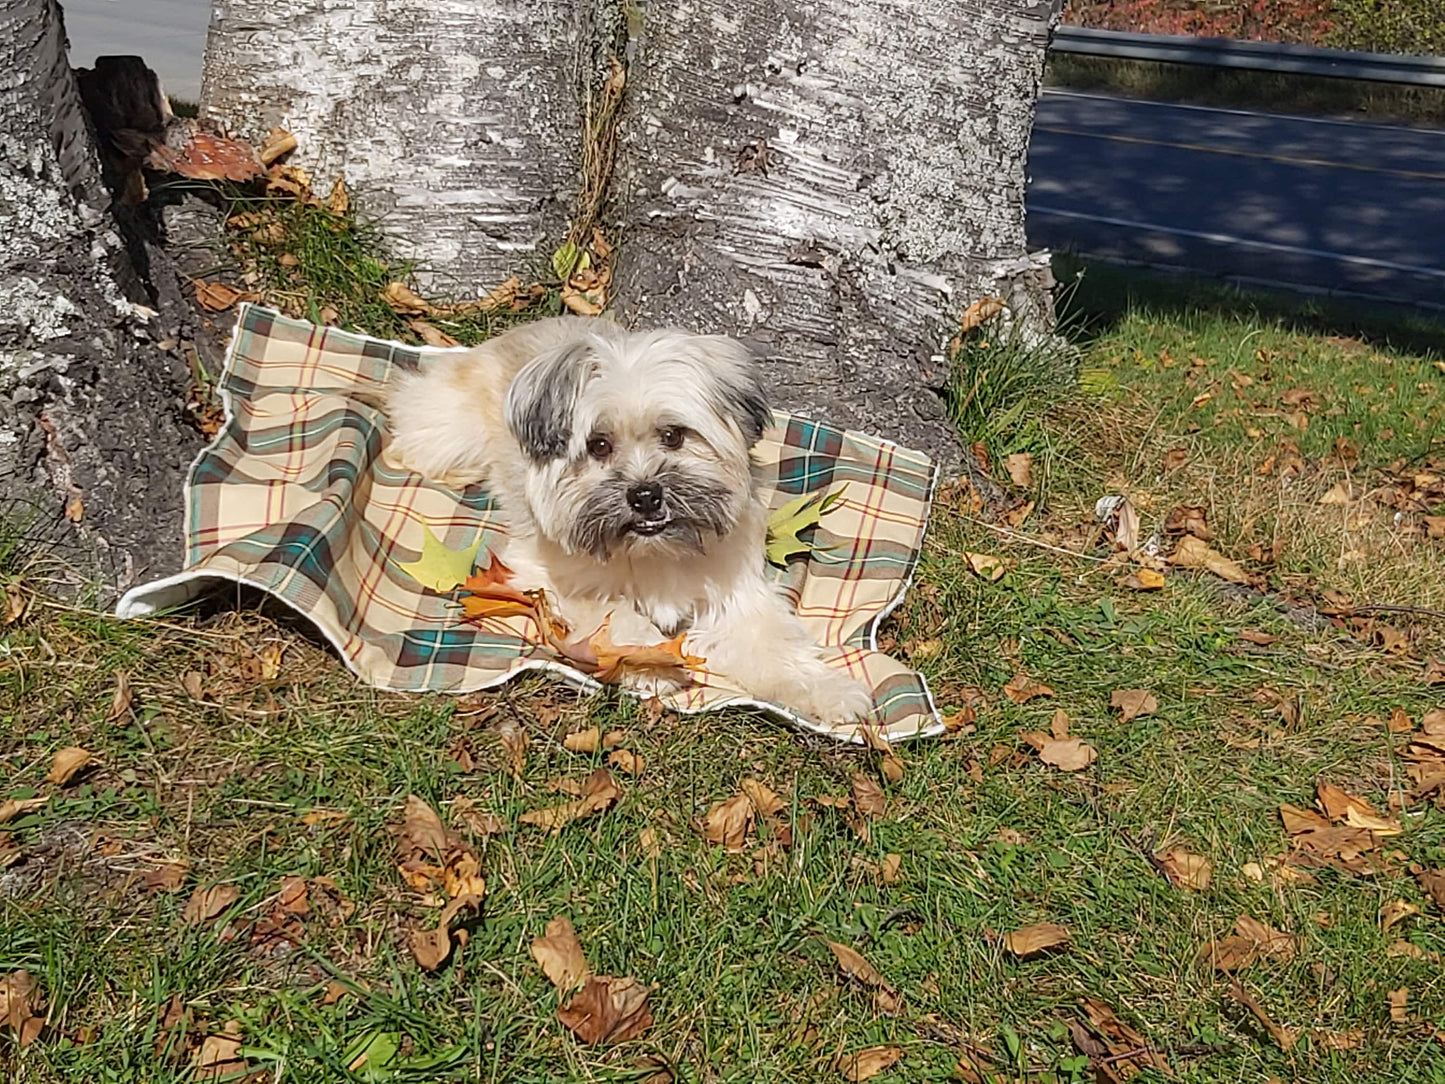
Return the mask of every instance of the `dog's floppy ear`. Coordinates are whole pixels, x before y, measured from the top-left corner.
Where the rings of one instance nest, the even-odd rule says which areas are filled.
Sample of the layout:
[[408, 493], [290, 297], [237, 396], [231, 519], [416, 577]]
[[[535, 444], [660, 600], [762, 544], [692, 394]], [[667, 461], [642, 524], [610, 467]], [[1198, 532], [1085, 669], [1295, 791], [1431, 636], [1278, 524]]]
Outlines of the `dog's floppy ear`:
[[564, 457], [572, 436], [574, 412], [594, 361], [587, 343], [573, 342], [547, 351], [526, 364], [517, 374], [508, 389], [504, 405], [505, 419], [514, 436], [532, 459], [539, 462]]
[[708, 371], [711, 378], [711, 404], [718, 413], [735, 421], [750, 445], [757, 442], [774, 420], [762, 385], [759, 367], [747, 347], [733, 338], [719, 335], [693, 336], [697, 348], [709, 361]]

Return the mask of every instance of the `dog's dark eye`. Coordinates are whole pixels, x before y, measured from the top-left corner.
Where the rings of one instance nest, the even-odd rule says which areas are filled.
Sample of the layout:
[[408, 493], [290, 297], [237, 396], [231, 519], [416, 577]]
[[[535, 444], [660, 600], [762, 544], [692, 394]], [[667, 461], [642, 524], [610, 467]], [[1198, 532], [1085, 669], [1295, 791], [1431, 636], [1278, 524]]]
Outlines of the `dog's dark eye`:
[[606, 436], [592, 436], [587, 443], [587, 452], [594, 458], [600, 460], [607, 459], [612, 453], [613, 448], [612, 443]]
[[663, 448], [670, 450], [677, 450], [681, 448], [684, 440], [684, 435], [681, 428], [669, 426], [660, 431], [659, 438]]

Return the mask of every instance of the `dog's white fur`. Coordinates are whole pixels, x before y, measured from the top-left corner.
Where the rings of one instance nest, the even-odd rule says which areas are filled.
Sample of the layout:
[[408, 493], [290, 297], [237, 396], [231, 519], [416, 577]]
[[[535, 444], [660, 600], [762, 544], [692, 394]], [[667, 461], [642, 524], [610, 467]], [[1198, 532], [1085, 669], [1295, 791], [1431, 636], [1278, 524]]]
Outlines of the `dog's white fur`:
[[[873, 698], [861, 684], [827, 664], [765, 571], [766, 515], [749, 452], [770, 420], [754, 365], [742, 345], [730, 339], [671, 330], [634, 333], [602, 320], [561, 317], [517, 327], [473, 350], [444, 357], [423, 373], [400, 376], [387, 395], [391, 437], [386, 460], [450, 487], [484, 482], [503, 507], [511, 532], [501, 557], [522, 589], [543, 588], [560, 616], [579, 634], [598, 628], [610, 613], [612, 639], [618, 643], [652, 643], [685, 630], [687, 652], [705, 657], [707, 667], [758, 699], [775, 702], [828, 725], [859, 719], [870, 712]], [[662, 508], [652, 513], [636, 486], [660, 485]], [[637, 691], [665, 691], [643, 681]]]

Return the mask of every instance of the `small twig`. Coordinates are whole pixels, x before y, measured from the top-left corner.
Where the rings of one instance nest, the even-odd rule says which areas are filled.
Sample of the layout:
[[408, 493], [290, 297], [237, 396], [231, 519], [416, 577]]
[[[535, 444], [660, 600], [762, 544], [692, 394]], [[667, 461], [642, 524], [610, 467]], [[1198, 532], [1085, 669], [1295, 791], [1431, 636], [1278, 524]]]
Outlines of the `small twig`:
[[[1109, 559], [1070, 550], [1043, 542], [1005, 527], [1001, 527], [978, 520], [973, 520], [977, 524], [1010, 540], [1071, 557], [1101, 563]], [[960, 518], [967, 518], [964, 513], [947, 507], [943, 509]], [[955, 551], [947, 550], [954, 555], [958, 555]]]

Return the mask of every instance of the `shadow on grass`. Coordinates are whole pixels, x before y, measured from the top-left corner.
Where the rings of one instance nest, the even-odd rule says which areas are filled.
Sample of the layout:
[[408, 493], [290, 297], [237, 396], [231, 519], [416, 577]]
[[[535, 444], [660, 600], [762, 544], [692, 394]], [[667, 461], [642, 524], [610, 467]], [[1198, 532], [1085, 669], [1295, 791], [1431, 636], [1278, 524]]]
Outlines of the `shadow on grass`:
[[1376, 346], [1445, 357], [1445, 318], [1410, 306], [1239, 288], [1213, 279], [1098, 262], [1087, 262], [1066, 253], [1054, 257], [1054, 274], [1061, 284], [1059, 310], [1060, 324], [1070, 339], [1081, 346], [1111, 331], [1125, 316], [1142, 311], [1169, 317], [1263, 321], [1306, 333], [1356, 338]]

